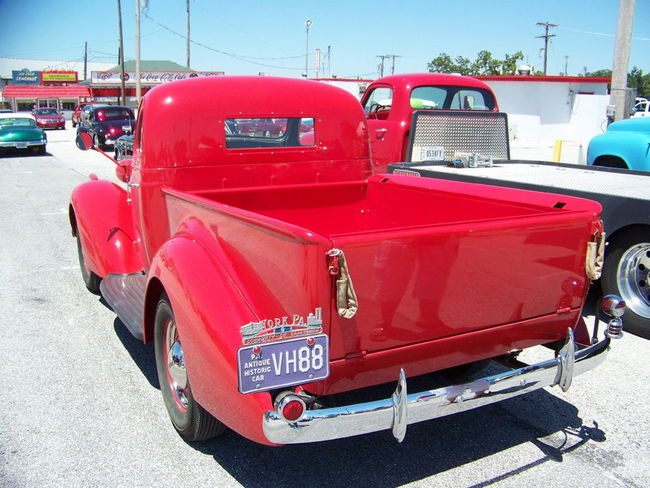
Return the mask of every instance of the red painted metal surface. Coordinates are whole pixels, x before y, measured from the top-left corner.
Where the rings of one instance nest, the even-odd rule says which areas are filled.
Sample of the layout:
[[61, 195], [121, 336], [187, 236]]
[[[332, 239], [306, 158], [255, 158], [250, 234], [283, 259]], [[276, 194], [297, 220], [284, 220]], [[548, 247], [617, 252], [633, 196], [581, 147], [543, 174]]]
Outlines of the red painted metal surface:
[[372, 149], [372, 158], [375, 172], [384, 172], [388, 164], [405, 160], [412, 116], [415, 110], [410, 103], [412, 91], [416, 88], [432, 86], [441, 87], [464, 87], [470, 89], [479, 89], [491, 94], [495, 104], [492, 111], [497, 112], [498, 108], [494, 94], [488, 85], [474, 78], [463, 76], [427, 73], [417, 74], [394, 75], [381, 78], [370, 84], [366, 90], [360, 104], [364, 107], [376, 88], [384, 87], [392, 90], [392, 102], [390, 108], [385, 117], [375, 118], [370, 114], [368, 118], [369, 137]]
[[[554, 341], [565, 336], [567, 327], [575, 328], [588, 285], [583, 268], [587, 243], [599, 227], [600, 205], [588, 200], [455, 182], [387, 175], [372, 175], [366, 119], [358, 101], [344, 91], [316, 82], [256, 77], [218, 77], [174, 82], [155, 88], [145, 96], [136, 130], [129, 191], [104, 181], [89, 181], [74, 191], [71, 205], [90, 269], [97, 274], [147, 272], [148, 282], [145, 306], [144, 341], [152, 339], [153, 311], [163, 289], [168, 294], [175, 314], [193, 394], [204, 407], [232, 429], [257, 442], [267, 443], [260, 427], [263, 412], [272, 408], [270, 393], [238, 393], [236, 355], [243, 342], [241, 327], [252, 322], [295, 315], [304, 316], [321, 307], [324, 332], [330, 337], [331, 377], [303, 387], [317, 394], [328, 394], [394, 380], [400, 367], [414, 375], [501, 354], [515, 348]], [[314, 119], [314, 146], [226, 149], [225, 119], [292, 117]], [[359, 299], [359, 311], [353, 319], [343, 319], [336, 313], [334, 281], [328, 269], [327, 251], [334, 247], [343, 249]]]

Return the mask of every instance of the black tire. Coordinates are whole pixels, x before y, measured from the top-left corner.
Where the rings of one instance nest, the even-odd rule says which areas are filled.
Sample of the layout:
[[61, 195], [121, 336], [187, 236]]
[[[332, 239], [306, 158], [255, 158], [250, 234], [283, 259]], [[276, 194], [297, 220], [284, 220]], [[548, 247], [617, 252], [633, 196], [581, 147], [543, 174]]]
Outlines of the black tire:
[[161, 391], [164, 403], [172, 423], [179, 434], [185, 441], [190, 442], [206, 440], [222, 434], [225, 430], [225, 426], [205, 410], [193, 397], [185, 366], [183, 351], [172, 308], [167, 296], [163, 295], [159, 301], [156, 309], [154, 331], [156, 364]]
[[650, 338], [650, 229], [638, 227], [626, 231], [609, 241], [601, 279], [602, 294], [615, 294], [620, 296], [625, 300], [627, 307], [623, 317], [624, 329], [643, 337]]
[[77, 233], [77, 244], [79, 263], [81, 271], [82, 278], [87, 289], [93, 294], [100, 295], [100, 288], [101, 278], [88, 268], [86, 264], [82, 247], [79, 236]]
[[77, 124], [73, 119], [71, 123], [72, 124], [72, 128], [74, 128], [78, 125]]

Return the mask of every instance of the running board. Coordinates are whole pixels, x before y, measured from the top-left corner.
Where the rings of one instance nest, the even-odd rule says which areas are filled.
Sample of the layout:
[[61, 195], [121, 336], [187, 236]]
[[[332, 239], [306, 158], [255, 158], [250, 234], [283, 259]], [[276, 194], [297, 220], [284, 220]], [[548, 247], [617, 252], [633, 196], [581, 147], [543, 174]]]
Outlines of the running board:
[[132, 274], [109, 274], [101, 281], [100, 288], [103, 297], [134, 337], [143, 341], [143, 318], [146, 278], [145, 273], [136, 273]]

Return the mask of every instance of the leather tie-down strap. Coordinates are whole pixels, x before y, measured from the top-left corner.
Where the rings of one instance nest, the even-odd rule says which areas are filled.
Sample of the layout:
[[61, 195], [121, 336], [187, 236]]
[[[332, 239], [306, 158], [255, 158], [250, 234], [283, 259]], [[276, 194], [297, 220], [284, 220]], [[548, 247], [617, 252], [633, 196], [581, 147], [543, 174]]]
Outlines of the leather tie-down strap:
[[586, 258], [586, 273], [588, 278], [593, 281], [597, 280], [601, 277], [604, 259], [605, 233], [601, 232], [599, 236], [596, 237], [594, 241], [588, 243]]
[[335, 248], [328, 251], [327, 255], [329, 259], [328, 268], [330, 275], [334, 277], [336, 281], [336, 302], [338, 314], [344, 318], [350, 319], [356, 314], [358, 307], [358, 303], [343, 251]]

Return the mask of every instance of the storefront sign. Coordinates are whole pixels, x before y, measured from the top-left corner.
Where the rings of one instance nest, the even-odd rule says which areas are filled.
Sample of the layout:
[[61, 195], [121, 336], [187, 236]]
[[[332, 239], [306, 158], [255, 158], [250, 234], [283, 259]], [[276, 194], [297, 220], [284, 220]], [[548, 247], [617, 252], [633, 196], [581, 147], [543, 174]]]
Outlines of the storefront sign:
[[[140, 74], [141, 83], [147, 85], [154, 85], [172, 81], [198, 77], [213, 76], [220, 76], [226, 74], [222, 71], [201, 72], [189, 71], [172, 71], [168, 72], [158, 71], [142, 71]], [[91, 84], [104, 85], [116, 85], [121, 83], [120, 71], [91, 71]], [[131, 85], [135, 84], [135, 71], [125, 71], [124, 82]]]
[[13, 84], [20, 85], [38, 85], [40, 81], [40, 72], [24, 69], [20, 70], [12, 70], [12, 76]]
[[41, 81], [43, 84], [52, 83], [78, 83], [78, 75], [76, 71], [41, 71]]

